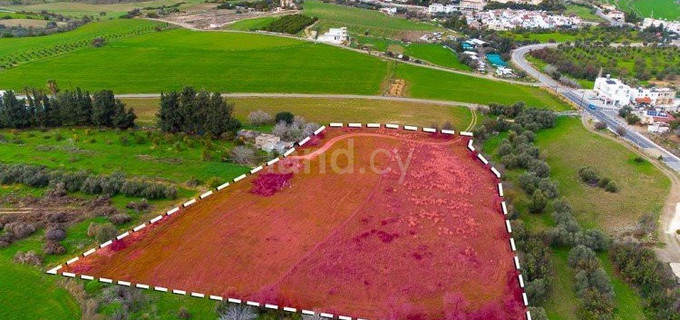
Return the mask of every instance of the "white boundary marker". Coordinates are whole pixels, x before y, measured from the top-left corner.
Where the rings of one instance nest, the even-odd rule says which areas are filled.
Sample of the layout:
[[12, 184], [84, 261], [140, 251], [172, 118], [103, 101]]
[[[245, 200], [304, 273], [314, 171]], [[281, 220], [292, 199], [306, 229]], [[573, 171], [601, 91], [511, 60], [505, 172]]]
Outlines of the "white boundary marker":
[[362, 126], [362, 124], [360, 123], [348, 123], [348, 127], [353, 128], [361, 128]]
[[502, 201], [501, 204], [502, 210], [504, 215], [508, 215], [508, 213], [507, 206], [505, 201]]
[[292, 148], [290, 149], [284, 153], [284, 157], [286, 157], [293, 153], [294, 151], [295, 153], [295, 148]]
[[259, 166], [255, 168], [251, 170], [250, 169], [250, 174], [254, 174], [262, 170], [263, 168], [263, 166]]
[[330, 123], [329, 126], [332, 127], [343, 127], [343, 123]]
[[280, 158], [276, 157], [278, 158], [275, 158], [267, 162], [267, 166], [270, 166], [280, 161]]
[[310, 140], [310, 137], [307, 137], [302, 140], [297, 143], [299, 144], [297, 145], [302, 146]]
[[[187, 295], [187, 291], [176, 289], [169, 290], [168, 288], [155, 286], [152, 290], [163, 292], [169, 292], [180, 295]], [[63, 265], [59, 265], [47, 271], [46, 274], [58, 275]], [[520, 270], [519, 257], [514, 254], [513, 258], [516, 269]], [[489, 168], [497, 178], [501, 178], [501, 173], [492, 166]], [[268, 304], [264, 304], [264, 308], [279, 310], [279, 305]], [[115, 280], [106, 278], [99, 278], [99, 282], [113, 284]], [[503, 186], [499, 181], [498, 186], [498, 192], [500, 197], [504, 197]], [[76, 273], [62, 272], [61, 275], [65, 277], [76, 278]], [[197, 199], [191, 199], [183, 204], [184, 208], [196, 203]], [[166, 215], [171, 215], [179, 211], [181, 207], [176, 207], [166, 212]], [[163, 215], [159, 215], [148, 222], [152, 224], [162, 220]], [[146, 222], [132, 229], [132, 232], [136, 232], [146, 227]], [[333, 319], [334, 315], [329, 313], [319, 313], [320, 317]], [[377, 123], [368, 123], [365, 127], [372, 128], [380, 128], [381, 125]], [[393, 129], [399, 129], [399, 125], [395, 124], [386, 124], [384, 128]], [[403, 129], [409, 131], [417, 131], [419, 127], [411, 126], [404, 126]], [[205, 298], [205, 294], [193, 292], [189, 295], [198, 298]], [[126, 231], [115, 238], [119, 240], [128, 236], [131, 231]], [[510, 237], [510, 245], [513, 252], [517, 250], [514, 239]], [[487, 159], [479, 153], [477, 156], [486, 166], [489, 163]], [[298, 309], [284, 306], [282, 309], [287, 312], [297, 312]], [[468, 150], [475, 152], [472, 138], [468, 142]], [[112, 244], [112, 239], [99, 245], [99, 248], [104, 248]], [[116, 283], [123, 286], [132, 286], [130, 282], [119, 280]], [[136, 284], [135, 287], [142, 289], [148, 289], [152, 287], [145, 284]], [[525, 291], [522, 293], [524, 306], [528, 306], [528, 299]], [[82, 254], [85, 257], [95, 253], [97, 249], [91, 249]], [[434, 128], [423, 128], [423, 132], [435, 133], [438, 131]], [[250, 171], [252, 175], [264, 169], [262, 165]], [[213, 191], [208, 191], [199, 197], [201, 200], [213, 194]], [[510, 221], [506, 219], [505, 222], [508, 233], [512, 233]], [[518, 274], [518, 280], [521, 288], [524, 288], [524, 283], [522, 275]], [[252, 306], [261, 307], [260, 303], [252, 301], [247, 301], [246, 304]], [[463, 136], [474, 137], [472, 132], [463, 131], [459, 134]], [[80, 278], [86, 280], [94, 280], [94, 276], [84, 275], [80, 275]], [[210, 295], [211, 300], [223, 301], [223, 297], [220, 296]], [[268, 166], [276, 163], [281, 159], [277, 157], [267, 162]], [[228, 298], [229, 303], [242, 303], [241, 299]], [[360, 128], [362, 123], [349, 123], [348, 127]], [[218, 192], [231, 184], [227, 182], [216, 188]], [[441, 130], [440, 133], [452, 135], [456, 133], [452, 130]], [[283, 156], [286, 157], [295, 152], [295, 148], [290, 148]], [[301, 313], [307, 315], [315, 315], [315, 312], [303, 309]], [[323, 125], [314, 132], [315, 135], [320, 133], [327, 128]], [[235, 182], [242, 180], [248, 176], [244, 174], [232, 180]], [[507, 206], [504, 200], [502, 203], [503, 213], [507, 216]], [[76, 257], [66, 262], [67, 265], [77, 262], [80, 257]], [[343, 127], [343, 123], [331, 123], [329, 127]], [[351, 320], [351, 317], [341, 315], [337, 317], [341, 320]], [[311, 137], [307, 137], [297, 144], [302, 145], [309, 141]], [[527, 319], [531, 320], [531, 313], [526, 311]], [[366, 320], [361, 317], [356, 320]]]

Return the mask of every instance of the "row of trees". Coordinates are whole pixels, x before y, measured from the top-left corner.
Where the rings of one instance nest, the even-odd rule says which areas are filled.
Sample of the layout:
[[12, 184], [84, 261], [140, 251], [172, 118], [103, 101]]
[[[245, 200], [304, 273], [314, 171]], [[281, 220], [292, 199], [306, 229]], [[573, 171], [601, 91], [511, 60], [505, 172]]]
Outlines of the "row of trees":
[[81, 192], [88, 194], [113, 196], [123, 194], [130, 197], [142, 197], [148, 199], [175, 199], [177, 191], [174, 186], [135, 179], [127, 179], [124, 174], [117, 172], [110, 175], [98, 175], [83, 171], [73, 172], [58, 170], [51, 170], [43, 166], [17, 164], [11, 165], [0, 164], [0, 184], [5, 185], [20, 183], [31, 187], [40, 188], [49, 186], [62, 188], [68, 192]]
[[49, 95], [39, 89], [30, 89], [26, 91], [26, 98], [18, 99], [14, 91], [7, 91], [0, 99], [0, 128], [12, 128], [19, 129], [33, 127], [49, 127], [89, 125], [123, 129], [133, 127], [136, 116], [132, 108], [126, 108], [125, 104], [115, 98], [111, 90], [96, 91], [92, 97], [88, 91], [77, 90], [60, 92], [56, 89], [54, 94]]
[[185, 87], [180, 92], [174, 91], [161, 94], [160, 109], [157, 114], [158, 126], [162, 131], [171, 133], [184, 132], [189, 134], [208, 135], [214, 138], [219, 138], [226, 134], [234, 135], [237, 130], [241, 127], [241, 123], [233, 116], [234, 104], [228, 102], [222, 98], [220, 93], [210, 93], [204, 90], [198, 91], [191, 87]]
[[268, 25], [263, 30], [274, 32], [293, 34], [296, 34], [301, 31], [306, 27], [314, 23], [318, 20], [316, 17], [310, 17], [305, 15], [299, 14], [294, 15], [287, 15], [279, 18]]

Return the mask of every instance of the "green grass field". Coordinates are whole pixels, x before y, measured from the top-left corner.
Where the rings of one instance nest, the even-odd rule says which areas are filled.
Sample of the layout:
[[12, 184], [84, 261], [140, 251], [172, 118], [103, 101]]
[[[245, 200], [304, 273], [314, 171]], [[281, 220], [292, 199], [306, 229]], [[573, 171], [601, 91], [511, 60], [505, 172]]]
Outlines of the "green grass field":
[[348, 27], [350, 33], [364, 35], [366, 31], [371, 36], [398, 39], [410, 31], [425, 31], [441, 29], [432, 24], [416, 22], [398, 17], [391, 17], [374, 10], [369, 10], [346, 6], [320, 2], [316, 0], [306, 0], [303, 5], [303, 13], [306, 15], [319, 18], [319, 22], [318, 29], [322, 31], [326, 30], [331, 27]]
[[270, 16], [271, 17], [263, 17], [241, 20], [231, 24], [226, 25], [224, 29], [245, 31], [262, 30], [262, 29], [278, 19], [278, 17], [274, 17]]
[[[301, 116], [308, 120], [324, 124], [332, 122], [357, 122], [398, 123], [407, 125], [428, 126], [434, 123], [442, 124], [448, 120], [457, 128], [467, 128], [473, 119], [469, 108], [445, 106], [422, 103], [360, 99], [328, 99], [306, 98], [229, 98], [228, 100], [235, 103], [235, 116], [246, 125], [249, 112], [263, 110], [274, 116], [277, 112], [288, 111]], [[134, 107], [141, 123], [154, 123], [159, 104], [159, 99], [123, 99], [128, 106]]]
[[58, 56], [82, 49], [91, 48], [90, 44], [93, 39], [99, 37], [112, 41], [148, 32], [152, 32], [154, 27], [161, 25], [160, 23], [146, 20], [120, 20], [116, 19], [95, 23], [90, 23], [68, 32], [54, 34], [48, 36], [34, 37], [0, 38], [0, 71], [3, 67], [8, 68], [10, 64], [22, 64], [30, 62], [39, 61]]
[[403, 53], [411, 57], [426, 61], [433, 64], [458, 70], [467, 71], [472, 69], [468, 66], [463, 64], [459, 61], [455, 52], [438, 44], [420, 43], [413, 43], [407, 44], [401, 41], [379, 38], [358, 36], [354, 38], [356, 44], [370, 47], [377, 51], [385, 52], [390, 48], [397, 48], [401, 51], [394, 53]]
[[[547, 160], [552, 169], [552, 176], [559, 184], [560, 193], [567, 198], [574, 209], [576, 217], [584, 227], [598, 227], [610, 232], [620, 231], [635, 224], [642, 215], [649, 213], [659, 214], [670, 187], [670, 180], [649, 162], [637, 163], [633, 160], [636, 156], [633, 152], [616, 142], [589, 132], [582, 126], [580, 119], [566, 118], [559, 118], [557, 128], [540, 131], [537, 135], [536, 145], [548, 155]], [[578, 170], [586, 166], [594, 167], [603, 176], [609, 177], [619, 186], [620, 191], [616, 193], [608, 193], [599, 188], [593, 188], [581, 182], [578, 176]]]
[[606, 2], [613, 4], [622, 10], [627, 11], [635, 11], [639, 16], [646, 17], [652, 17], [659, 19], [675, 20], [680, 19], [680, 5], [674, 0], [606, 0]]
[[410, 97], [469, 102], [484, 104], [505, 101], [524, 101], [530, 106], [551, 108], [557, 110], [567, 110], [571, 107], [546, 91], [533, 87], [495, 82], [453, 73], [422, 68], [410, 65], [399, 64], [396, 69], [395, 77], [407, 80], [407, 91]]
[[204, 0], [163, 0], [141, 1], [113, 3], [99, 4], [77, 1], [56, 1], [52, 0], [38, 3], [23, 5], [19, 5], [13, 4], [0, 7], [9, 10], [20, 11], [39, 12], [44, 10], [62, 15], [79, 17], [82, 16], [99, 16], [101, 12], [107, 12], [106, 17], [118, 17], [135, 8], [156, 7], [163, 5], [172, 5], [181, 2], [185, 2], [180, 8], [186, 9], [205, 2]]
[[[55, 79], [62, 89], [81, 87], [91, 90], [110, 89], [117, 93], [153, 93], [179, 89], [186, 85], [225, 92], [284, 92], [376, 95], [380, 93], [392, 65], [377, 58], [331, 46], [272, 36], [235, 33], [203, 32], [176, 29], [167, 31], [148, 33], [113, 41], [101, 48], [87, 47], [47, 59], [33, 61], [0, 72], [0, 88], [19, 90], [26, 86], [43, 88], [48, 79]], [[408, 80], [412, 97], [450, 100], [477, 103], [512, 103], [521, 99], [531, 105], [563, 109], [568, 107], [556, 98], [539, 89], [400, 64], [397, 67], [397, 76]], [[17, 42], [5, 42], [0, 38], [0, 47], [10, 52]], [[35, 39], [51, 42], [49, 36]], [[17, 47], [26, 47], [25, 43], [18, 42]]]
[[[126, 132], [117, 132], [110, 130], [89, 130], [88, 134], [85, 129], [60, 129], [46, 132], [35, 130], [17, 132], [16, 135], [5, 130], [0, 132], [9, 139], [19, 139], [23, 144], [7, 143], [0, 144], [1, 161], [7, 163], [20, 163], [44, 165], [53, 168], [88, 170], [96, 173], [108, 174], [118, 170], [130, 176], [143, 176], [182, 183], [194, 177], [202, 181], [214, 176], [224, 180], [248, 171], [246, 167], [216, 160], [224, 152], [228, 151], [233, 145], [227, 141], [214, 144], [211, 153], [217, 158], [205, 161], [201, 160], [202, 140], [195, 138], [180, 142], [181, 151], [174, 149], [174, 143], [182, 138], [165, 138], [157, 132], [149, 138], [144, 131], [136, 132], [140, 140]], [[57, 140], [57, 131], [64, 138], [60, 141]], [[181, 166], [183, 170], [176, 170], [177, 166]]]
[[[555, 128], [542, 130], [536, 134], [536, 144], [542, 153], [547, 155], [547, 161], [551, 168], [551, 178], [557, 183], [561, 195], [565, 196], [575, 210], [575, 215], [581, 225], [587, 228], [598, 228], [611, 233], [621, 232], [623, 228], [633, 226], [641, 215], [651, 212], [658, 214], [670, 187], [669, 180], [649, 162], [638, 164], [633, 161], [635, 155], [625, 147], [616, 142], [589, 132], [577, 118], [559, 117]], [[567, 262], [568, 249], [555, 249], [553, 256], [555, 276], [551, 295], [543, 305], [550, 319], [565, 320], [579, 319], [577, 298], [574, 289], [574, 275]], [[614, 269], [609, 258], [604, 254], [599, 254], [600, 262], [611, 279], [616, 296], [617, 308], [615, 312], [616, 319], [645, 319], [642, 302], [637, 292], [622, 279]], [[578, 169], [585, 166], [593, 166], [604, 176], [609, 177], [617, 183], [621, 190], [614, 195], [581, 183], [577, 174]], [[523, 214], [521, 218], [529, 229], [535, 232], [544, 231], [555, 225], [550, 212], [540, 214]], [[486, 140], [483, 151], [488, 154], [493, 154], [506, 133]], [[513, 204], [525, 213], [527, 198], [522, 191], [508, 190], [515, 198]], [[516, 170], [506, 172], [507, 180], [516, 185], [521, 171]]]
[[593, 13], [592, 9], [582, 6], [570, 4], [566, 4], [567, 9], [564, 13], [565, 15], [569, 15], [573, 14], [578, 16], [587, 21], [598, 22], [604, 22], [605, 20]]

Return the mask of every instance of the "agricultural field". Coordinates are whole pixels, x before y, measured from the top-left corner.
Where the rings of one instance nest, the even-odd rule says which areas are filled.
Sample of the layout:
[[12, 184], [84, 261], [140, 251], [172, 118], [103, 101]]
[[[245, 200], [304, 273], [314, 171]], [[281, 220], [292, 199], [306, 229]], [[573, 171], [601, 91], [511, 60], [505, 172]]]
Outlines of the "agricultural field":
[[[165, 31], [146, 33], [111, 41], [99, 48], [88, 46], [46, 59], [40, 59], [0, 72], [0, 88], [21, 90], [24, 86], [43, 88], [48, 79], [54, 79], [64, 89], [78, 86], [91, 90], [110, 89], [117, 93], [157, 93], [181, 88], [186, 85], [224, 92], [262, 92], [350, 94], [373, 95], [381, 93], [395, 63], [331, 46], [272, 36], [240, 33], [203, 32], [174, 29]], [[541, 89], [450, 73], [408, 65], [396, 64], [396, 76], [406, 80], [412, 97], [440, 99], [476, 103], [512, 103], [519, 100], [526, 101], [528, 105], [561, 109], [570, 107]], [[30, 48], [32, 42], [10, 41], [23, 39], [0, 39], [0, 54], [7, 54], [13, 50]], [[52, 36], [28, 39], [34, 41], [48, 41], [53, 46], [65, 33], [55, 40]], [[436, 77], [442, 80], [433, 84], [430, 80]], [[115, 23], [124, 25], [129, 20], [120, 20]]]
[[[73, 272], [185, 290], [240, 298], [254, 301], [371, 318], [397, 317], [402, 318], [438, 319], [447, 314], [508, 318], [515, 318], [524, 313], [502, 215], [499, 210], [495, 179], [465, 148], [466, 139], [425, 134], [382, 130], [371, 132], [360, 129], [330, 129], [310, 142], [310, 148], [302, 148], [281, 162], [155, 224], [67, 267]], [[408, 169], [396, 171], [397, 157], [412, 154]], [[212, 246], [231, 248], [218, 252], [206, 248]]]
[[231, 30], [248, 31], [261, 30], [270, 24], [278, 19], [278, 17], [270, 16], [266, 17], [262, 17], [249, 19], [240, 20], [225, 26], [224, 29]]
[[404, 18], [395, 17], [391, 17], [377, 11], [327, 3], [316, 0], [307, 0], [303, 6], [303, 13], [308, 16], [319, 18], [319, 22], [314, 28], [323, 32], [332, 27], [348, 27], [351, 34], [394, 39], [401, 39], [408, 36], [412, 32], [435, 31], [443, 29], [433, 24], [410, 21]]
[[587, 21], [596, 22], [602, 22], [606, 21], [597, 15], [598, 14], [593, 13], [592, 9], [582, 6], [571, 4], [566, 4], [567, 10], [563, 13], [566, 15], [574, 15], [578, 16]]
[[32, 37], [4, 38], [0, 40], [0, 73], [4, 69], [8, 69], [26, 63], [44, 60], [82, 49], [91, 48], [91, 41], [96, 38], [102, 38], [106, 41], [113, 41], [135, 36], [145, 33], [152, 32], [158, 27], [164, 27], [165, 25], [157, 22], [142, 20], [121, 20], [117, 19], [94, 23], [90, 23], [68, 32], [53, 34], [48, 36]]
[[0, 9], [15, 11], [39, 12], [44, 10], [50, 12], [74, 17], [89, 16], [99, 17], [101, 12], [105, 12], [107, 17], [118, 17], [135, 8], [158, 7], [163, 5], [168, 6], [181, 2], [185, 4], [179, 6], [183, 9], [188, 9], [206, 2], [202, 0], [163, 0], [141, 1], [132, 1], [113, 3], [106, 3], [100, 4], [77, 1], [59, 1], [51, 0], [38, 3], [24, 5], [20, 4], [0, 5]]
[[385, 52], [390, 51], [396, 54], [405, 54], [410, 57], [428, 62], [432, 64], [457, 70], [466, 71], [471, 71], [470, 67], [460, 62], [455, 52], [439, 44], [429, 43], [405, 43], [401, 41], [379, 38], [356, 36], [353, 45], [357, 46], [366, 47], [376, 51]]
[[[449, 121], [457, 129], [472, 129], [476, 122], [477, 116], [469, 108], [411, 102], [360, 99], [298, 98], [228, 98], [229, 101], [235, 103], [234, 115], [244, 124], [248, 124], [248, 116], [252, 111], [262, 110], [271, 114], [287, 111], [318, 123], [343, 122], [363, 122], [396, 123], [405, 125], [428, 126], [440, 126]], [[128, 106], [133, 107], [139, 118], [137, 122], [146, 125], [155, 125], [155, 115], [158, 111], [159, 99], [147, 99], [132, 98], [123, 100]]]
[[471, 77], [463, 75], [436, 70], [426, 69], [411, 65], [399, 64], [396, 68], [395, 77], [407, 80], [407, 92], [410, 97], [442, 100], [463, 101], [469, 101], [474, 103], [487, 104], [502, 100], [509, 101], [524, 101], [527, 105], [542, 108], [549, 108], [557, 110], [569, 110], [570, 106], [547, 91], [537, 88], [520, 85], [507, 84], [500, 85], [496, 82]]
[[624, 11], [633, 11], [642, 17], [653, 17], [657, 19], [677, 20], [680, 19], [680, 5], [674, 0], [602, 0], [605, 2], [616, 5], [620, 9]]

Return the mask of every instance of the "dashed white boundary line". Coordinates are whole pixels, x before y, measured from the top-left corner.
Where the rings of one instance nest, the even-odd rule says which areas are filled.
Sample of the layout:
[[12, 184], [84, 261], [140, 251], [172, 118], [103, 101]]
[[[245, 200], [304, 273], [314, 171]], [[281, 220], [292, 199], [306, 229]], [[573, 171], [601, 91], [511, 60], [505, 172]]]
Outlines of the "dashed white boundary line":
[[[165, 287], [153, 286], [153, 291], [166, 292], [179, 295], [187, 295], [187, 291], [178, 289], [169, 289]], [[144, 222], [130, 231], [126, 231], [114, 238], [120, 240], [135, 232], [139, 232], [147, 226]], [[97, 249], [102, 249], [112, 244], [114, 240], [109, 240], [96, 247], [86, 251], [81, 255], [85, 257], [95, 253]], [[51, 275], [57, 275], [64, 265], [59, 265], [45, 272]], [[280, 308], [285, 312], [298, 313], [298, 308], [284, 306]], [[501, 174], [494, 166], [489, 166], [489, 170], [500, 180]], [[490, 163], [483, 155], [476, 153], [477, 158], [486, 166]], [[205, 298], [207, 294], [194, 292], [190, 292], [190, 296], [196, 298]], [[152, 225], [162, 220], [165, 215], [160, 215], [148, 221]], [[119, 280], [114, 283], [123, 286], [132, 287], [132, 282]], [[149, 290], [152, 286], [145, 284], [135, 283], [134, 287]], [[183, 203], [181, 207], [186, 208], [196, 203], [195, 198]], [[245, 301], [246, 306], [263, 307], [259, 302]], [[203, 200], [215, 192], [211, 190], [200, 195], [198, 199]], [[180, 211], [180, 207], [176, 207], [164, 213], [169, 216]], [[227, 298], [228, 303], [243, 304], [242, 300], [234, 298]], [[516, 269], [521, 270], [518, 256], [514, 255], [513, 260]], [[113, 284], [115, 280], [100, 277], [98, 282]], [[504, 198], [502, 182], [498, 182], [498, 193], [500, 197]], [[224, 297], [215, 295], [208, 295], [210, 300], [223, 301]], [[264, 304], [264, 308], [279, 310], [280, 306], [272, 304]], [[402, 128], [407, 131], [418, 131], [418, 127], [406, 125]], [[333, 319], [334, 315], [330, 313], [320, 312], [320, 317]], [[62, 276], [70, 278], [76, 278], [76, 273], [62, 272]], [[437, 128], [422, 128], [423, 132], [430, 133], [437, 133]], [[229, 186], [230, 181], [216, 187], [216, 191], [220, 191]], [[516, 252], [515, 240], [510, 236], [510, 244], [512, 252]], [[362, 128], [362, 123], [348, 123], [349, 128]], [[381, 128], [379, 123], [367, 123], [366, 128]], [[386, 129], [400, 129], [398, 124], [385, 124]], [[526, 294], [523, 290], [522, 296], [524, 307], [528, 306], [528, 299]], [[305, 315], [316, 315], [314, 311], [303, 309], [299, 311]], [[280, 156], [267, 162], [267, 167], [279, 162]], [[246, 178], [248, 174], [243, 174], [232, 180], [236, 183]], [[95, 277], [87, 275], [80, 275], [80, 279], [94, 281]], [[524, 289], [524, 282], [521, 272], [518, 276], [520, 288]], [[467, 146], [472, 153], [476, 152], [471, 138]], [[67, 261], [66, 266], [78, 261], [81, 257], [77, 256]], [[249, 171], [251, 175], [260, 171], [265, 167], [259, 166]], [[461, 131], [460, 136], [473, 137], [473, 132]], [[501, 202], [503, 214], [507, 216], [507, 207], [505, 201]], [[283, 157], [287, 157], [296, 151], [294, 147], [284, 153]], [[512, 233], [510, 222], [507, 218], [505, 222], [508, 233]], [[297, 143], [298, 146], [302, 146], [311, 139], [307, 137]], [[456, 133], [452, 130], [439, 130], [443, 134], [452, 135]], [[330, 123], [328, 127], [344, 127], [343, 123]], [[339, 320], [353, 320], [350, 316], [338, 315]], [[313, 133], [317, 135], [325, 130], [327, 126], [322, 126]], [[528, 320], [531, 320], [531, 314], [527, 310], [526, 315]], [[361, 317], [356, 320], [366, 320]]]

